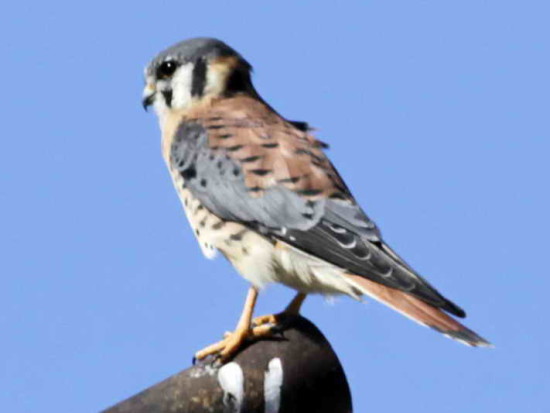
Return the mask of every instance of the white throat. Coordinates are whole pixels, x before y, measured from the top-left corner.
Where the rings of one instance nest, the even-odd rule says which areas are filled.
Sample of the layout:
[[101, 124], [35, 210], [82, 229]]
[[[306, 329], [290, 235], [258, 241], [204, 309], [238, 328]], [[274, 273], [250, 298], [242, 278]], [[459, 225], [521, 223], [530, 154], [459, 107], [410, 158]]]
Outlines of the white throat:
[[[161, 124], [162, 125], [170, 111], [185, 109], [191, 106], [193, 99], [191, 93], [193, 78], [193, 64], [189, 63], [180, 66], [170, 80], [160, 81], [157, 84], [157, 94], [153, 106]], [[165, 95], [166, 91], [171, 91], [171, 102], [170, 106], [167, 105]]]

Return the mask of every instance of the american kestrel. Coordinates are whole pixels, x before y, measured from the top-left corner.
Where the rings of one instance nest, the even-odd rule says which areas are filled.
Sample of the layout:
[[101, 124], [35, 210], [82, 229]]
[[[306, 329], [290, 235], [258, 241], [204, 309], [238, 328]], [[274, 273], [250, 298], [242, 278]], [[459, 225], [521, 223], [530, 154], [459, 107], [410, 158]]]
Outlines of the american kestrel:
[[[242, 314], [234, 332], [227, 334], [225, 339], [197, 353], [198, 360], [214, 353], [223, 359], [231, 357], [246, 339], [268, 334], [271, 327], [286, 315], [298, 312], [306, 294], [345, 295], [358, 299], [365, 295], [382, 302], [417, 322], [470, 346], [490, 346], [488, 342], [450, 316], [465, 317], [464, 311], [442, 295], [417, 273], [385, 243], [377, 226], [363, 211], [324, 152], [327, 146], [312, 135], [306, 123], [286, 120], [261, 98], [251, 82], [251, 65], [238, 53], [220, 40], [209, 38], [196, 38], [181, 42], [162, 52], [151, 61], [145, 72], [146, 84], [143, 97], [144, 107], [153, 106], [159, 118], [162, 135], [162, 153], [190, 224], [205, 256], [211, 259], [220, 251], [251, 285]], [[270, 283], [281, 283], [296, 290], [298, 294], [283, 313], [251, 320], [259, 289]]]

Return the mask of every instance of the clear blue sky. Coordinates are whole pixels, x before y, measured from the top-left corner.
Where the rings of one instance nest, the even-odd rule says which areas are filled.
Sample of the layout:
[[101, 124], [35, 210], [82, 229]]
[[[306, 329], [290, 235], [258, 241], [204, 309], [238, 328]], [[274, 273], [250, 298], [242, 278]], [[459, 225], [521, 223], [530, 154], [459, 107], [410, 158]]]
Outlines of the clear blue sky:
[[[418, 326], [376, 303], [360, 304], [344, 297], [331, 304], [316, 296], [307, 301], [303, 312], [323, 330], [340, 356], [352, 388], [356, 412], [549, 412], [550, 401], [548, 304], [550, 103], [550, 4], [546, 1], [467, 0], [457, 1], [414, 0], [392, 1], [251, 1], [233, 2], [211, 1], [97, 2], [6, 2], [0, 20], [2, 137], [0, 145], [0, 410], [4, 412], [96, 412], [188, 366], [193, 353], [235, 325], [246, 291], [246, 284], [224, 260], [205, 261], [190, 231], [160, 156], [158, 121], [140, 108], [143, 66], [160, 50], [181, 39], [202, 35], [220, 37], [240, 51], [256, 66], [255, 83], [265, 98], [288, 118], [308, 121], [318, 129], [318, 136], [332, 145], [331, 157], [370, 216], [376, 220], [389, 243], [435, 285], [469, 312], [468, 325], [496, 343], [494, 351], [465, 348]], [[281, 310], [293, 294], [282, 287], [272, 287], [259, 299], [258, 314]]]

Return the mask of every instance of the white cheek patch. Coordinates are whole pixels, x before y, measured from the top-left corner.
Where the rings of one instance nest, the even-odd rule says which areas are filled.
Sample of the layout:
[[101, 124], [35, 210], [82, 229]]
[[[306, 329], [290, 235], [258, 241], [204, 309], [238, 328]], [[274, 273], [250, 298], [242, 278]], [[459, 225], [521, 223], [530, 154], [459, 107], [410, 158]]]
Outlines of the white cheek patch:
[[174, 74], [171, 81], [172, 97], [172, 102], [171, 107], [180, 109], [187, 107], [191, 103], [192, 99], [191, 93], [193, 77], [193, 64], [188, 63], [179, 67]]

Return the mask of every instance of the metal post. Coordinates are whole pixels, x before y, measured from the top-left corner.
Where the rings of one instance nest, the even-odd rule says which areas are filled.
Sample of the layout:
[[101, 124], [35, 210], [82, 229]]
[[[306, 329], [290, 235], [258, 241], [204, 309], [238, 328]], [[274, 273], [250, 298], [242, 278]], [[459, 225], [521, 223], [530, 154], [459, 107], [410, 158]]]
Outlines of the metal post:
[[257, 341], [249, 344], [230, 362], [222, 366], [217, 366], [209, 361], [199, 363], [107, 409], [102, 413], [201, 413], [205, 412], [236, 413], [352, 413], [352, 405], [350, 391], [343, 369], [329, 343], [319, 330], [308, 319], [298, 316], [288, 320], [273, 339]]

